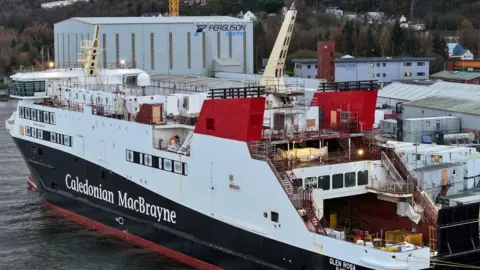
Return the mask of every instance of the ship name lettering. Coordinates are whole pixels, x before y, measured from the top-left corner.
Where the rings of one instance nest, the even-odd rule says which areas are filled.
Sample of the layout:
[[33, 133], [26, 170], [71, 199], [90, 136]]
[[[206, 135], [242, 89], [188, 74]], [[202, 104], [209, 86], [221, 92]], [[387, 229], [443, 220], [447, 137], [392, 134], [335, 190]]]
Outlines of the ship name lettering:
[[334, 266], [336, 270], [355, 270], [356, 268], [354, 264], [339, 260], [331, 258], [330, 257], [329, 262], [330, 264]]
[[123, 193], [119, 190], [118, 193], [119, 200], [118, 202], [119, 206], [122, 206], [133, 211], [139, 212], [145, 215], [153, 217], [159, 222], [163, 220], [164, 221], [174, 224], [176, 223], [176, 212], [159, 206], [150, 204], [146, 202], [144, 198], [139, 196], [138, 198], [134, 199], [128, 196], [127, 192]]
[[101, 184], [98, 186], [90, 185], [87, 178], [84, 182], [79, 181], [78, 177], [72, 178], [70, 174], [67, 174], [65, 178], [65, 183], [67, 188], [74, 191], [85, 194], [85, 195], [89, 196], [114, 204], [114, 193], [110, 191], [103, 189]]
[[[127, 192], [118, 191], [118, 205], [142, 214], [153, 217], [158, 222], [162, 221], [176, 224], [176, 212], [172, 210], [159, 206], [148, 203], [144, 198], [139, 196], [136, 198], [129, 197]], [[96, 186], [89, 183], [88, 179], [82, 182], [76, 177], [74, 178], [68, 173], [65, 178], [65, 184], [68, 189], [113, 204], [115, 205], [114, 192], [102, 188], [101, 184]]]

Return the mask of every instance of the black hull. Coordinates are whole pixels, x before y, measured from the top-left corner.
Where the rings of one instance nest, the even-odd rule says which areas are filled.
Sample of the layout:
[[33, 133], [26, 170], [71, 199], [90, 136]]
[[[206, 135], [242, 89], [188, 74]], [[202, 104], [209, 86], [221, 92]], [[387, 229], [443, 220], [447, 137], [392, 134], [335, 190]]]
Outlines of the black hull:
[[[212, 269], [216, 267], [228, 269], [349, 269], [333, 265], [332, 261], [340, 258], [332, 258], [305, 250], [258, 235], [214, 219], [161, 196], [95, 164], [58, 150], [23, 140], [14, 138], [16, 143], [28, 165], [37, 186], [47, 205], [63, 214], [63, 210], [72, 214], [78, 220], [80, 216], [90, 221], [81, 223], [91, 225], [100, 230], [110, 231], [122, 238], [121, 232], [140, 238], [157, 245], [162, 248], [156, 250], [182, 262], [198, 268]], [[118, 205], [116, 199], [114, 204], [73, 191], [67, 188], [64, 177], [68, 174], [83, 181], [87, 178], [90, 185], [101, 185], [104, 190], [128, 192], [129, 197], [143, 197], [147, 202], [176, 211], [176, 222], [159, 222], [143, 214]], [[356, 270], [369, 269], [358, 265], [354, 265]], [[172, 250], [177, 253], [162, 252], [162, 250]], [[149, 246], [136, 241], [142, 246]], [[118, 218], [122, 216], [122, 223]], [[344, 256], [348, 260], [348, 253]]]

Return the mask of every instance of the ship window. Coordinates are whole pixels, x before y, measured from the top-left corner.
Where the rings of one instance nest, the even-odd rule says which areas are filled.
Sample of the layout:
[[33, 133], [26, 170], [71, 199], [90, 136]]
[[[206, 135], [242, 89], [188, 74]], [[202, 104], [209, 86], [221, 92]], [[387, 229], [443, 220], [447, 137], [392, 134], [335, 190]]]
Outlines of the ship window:
[[52, 142], [56, 142], [56, 134], [52, 132], [50, 135], [50, 141]]
[[206, 126], [207, 130], [214, 131], [214, 119], [212, 118], [206, 118]]
[[127, 150], [126, 153], [126, 158], [128, 162], [133, 162], [134, 158], [133, 160], [133, 151], [129, 150]]
[[279, 214], [276, 212], [271, 211], [271, 220], [275, 222], [279, 222]]
[[125, 82], [128, 85], [137, 85], [137, 76], [127, 76]]
[[24, 118], [24, 107], [19, 107], [19, 112], [20, 118]]
[[186, 163], [183, 163], [183, 175], [187, 176], [188, 174], [188, 167]]
[[334, 174], [332, 177], [332, 185], [333, 189], [343, 188], [343, 184], [344, 179], [343, 174]]
[[347, 172], [349, 173], [345, 173], [345, 187], [351, 187], [355, 186], [356, 182], [355, 176], [355, 172]]
[[42, 139], [43, 141], [43, 130], [39, 130], [41, 129], [37, 130], [37, 137], [38, 139]]
[[31, 132], [30, 127], [26, 126], [28, 127], [25, 127], [25, 134], [28, 136], [30, 136]]
[[164, 170], [167, 171], [172, 171], [172, 161], [167, 159], [165, 159], [163, 160]]
[[326, 175], [322, 176], [319, 176], [318, 178], [319, 188], [325, 190], [329, 190], [330, 188], [330, 175]]
[[[38, 154], [39, 156], [43, 156], [43, 149], [39, 148], [38, 150]], [[40, 130], [39, 129], [39, 131], [40, 131]]]
[[43, 112], [44, 116], [43, 117], [43, 122], [48, 123], [49, 123], [49, 113], [47, 112]]
[[150, 166], [149, 164], [150, 164], [151, 159], [149, 155], [147, 154], [142, 154], [143, 158], [143, 165]]
[[361, 185], [367, 185], [368, 183], [368, 170], [363, 170], [365, 171], [359, 171], [358, 174], [358, 183], [359, 187]]
[[36, 130], [37, 132], [36, 128], [32, 128], [32, 137], [36, 138], [37, 134], [37, 133]]
[[177, 161], [174, 161], [174, 172], [180, 174], [182, 174], [182, 163]]
[[266, 212], [263, 213], [264, 218], [268, 218], [268, 213]]
[[132, 151], [133, 153], [133, 162], [139, 164], [140, 164], [140, 153]]
[[144, 154], [142, 153], [140, 153], [139, 155], [140, 161], [139, 159], [139, 164], [143, 164], [141, 165], [145, 164], [143, 162], [144, 158]]
[[50, 124], [56, 125], [55, 124], [55, 114], [52, 112], [50, 112]]
[[101, 179], [104, 180], [105, 180], [105, 171], [102, 170], [101, 173]]
[[70, 136], [64, 135], [64, 145], [69, 146], [70, 146]]
[[30, 108], [26, 108], [25, 117], [26, 119], [30, 119]]
[[306, 177], [305, 180], [305, 187], [306, 189], [313, 188], [317, 188], [318, 186], [318, 184], [317, 177]]

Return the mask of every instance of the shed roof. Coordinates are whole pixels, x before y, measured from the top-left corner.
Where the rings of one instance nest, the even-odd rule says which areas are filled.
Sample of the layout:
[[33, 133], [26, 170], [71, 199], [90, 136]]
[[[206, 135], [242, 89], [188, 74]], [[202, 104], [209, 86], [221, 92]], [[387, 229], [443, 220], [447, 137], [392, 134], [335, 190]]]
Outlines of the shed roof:
[[449, 97], [433, 96], [435, 97], [430, 97], [417, 100], [411, 101], [403, 105], [425, 108], [437, 109], [447, 111], [464, 113], [480, 115], [480, 100], [462, 99], [464, 98]]
[[402, 100], [406, 101], [415, 100], [436, 95], [439, 93], [439, 90], [423, 85], [408, 84], [397, 82], [393, 82], [379, 91], [378, 96], [382, 98], [386, 98]]
[[464, 80], [469, 80], [474, 79], [480, 77], [480, 73], [476, 72], [452, 71], [443, 71], [430, 75], [431, 77], [441, 79], [445, 79]]
[[480, 101], [480, 85], [448, 82], [437, 82], [428, 86], [424, 85], [412, 84], [397, 82], [393, 82], [378, 92], [378, 96], [382, 98], [394, 99], [408, 101], [416, 100], [429, 97], [436, 96], [456, 98], [457, 97], [468, 97], [469, 100], [475, 100]]
[[62, 23], [69, 20], [75, 20], [83, 22], [90, 24], [158, 24], [167, 23], [165, 24], [174, 23], [247, 23], [249, 22], [242, 19], [232, 17], [224, 16], [179, 16], [177, 17], [74, 17], [57, 23]]

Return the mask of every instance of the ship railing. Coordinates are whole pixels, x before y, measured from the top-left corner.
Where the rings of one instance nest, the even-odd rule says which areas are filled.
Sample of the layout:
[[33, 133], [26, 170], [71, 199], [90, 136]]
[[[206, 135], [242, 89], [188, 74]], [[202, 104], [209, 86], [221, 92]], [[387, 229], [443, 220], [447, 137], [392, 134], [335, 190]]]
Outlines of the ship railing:
[[320, 83], [318, 89], [318, 91], [326, 92], [333, 91], [359, 91], [378, 90], [379, 88], [378, 82], [373, 80], [371, 81], [358, 81], [336, 82], [330, 82]]
[[376, 179], [370, 184], [369, 184], [368, 188], [375, 190], [378, 192], [385, 193], [401, 195], [411, 195], [413, 196], [414, 189], [414, 185], [412, 183], [404, 182], [400, 182], [395, 180], [391, 180], [387, 178], [380, 180]]
[[[262, 85], [266, 86], [267, 90], [268, 93], [273, 94], [285, 94], [300, 95], [304, 95], [305, 91], [305, 84], [301, 83], [300, 80], [296, 81], [292, 83], [286, 83], [285, 79], [284, 77], [278, 78], [270, 77], [262, 80]], [[252, 82], [254, 84], [258, 82]]]
[[405, 181], [395, 167], [392, 162], [382, 150], [381, 155], [381, 161], [384, 165], [387, 170], [388, 170], [390, 175], [397, 181], [401, 183]]
[[[136, 68], [137, 63], [134, 61], [121, 61], [121, 60], [117, 62], [110, 62], [98, 61], [98, 69], [132, 69]], [[71, 69], [76, 68], [83, 68], [84, 63], [82, 63], [83, 58], [80, 58], [79, 61], [73, 62], [58, 62], [55, 68]]]
[[418, 181], [417, 173], [408, 166], [406, 161], [403, 155], [399, 154], [398, 152], [394, 150], [393, 153], [394, 158], [401, 164], [402, 169], [403, 169], [408, 181], [412, 183], [414, 188], [414, 202], [421, 205], [427, 217], [430, 221], [432, 225], [436, 226], [438, 217], [438, 209], [435, 204], [431, 199], [428, 194], [423, 187], [423, 184]]
[[[199, 93], [200, 91], [194, 89], [186, 88], [174, 88], [176, 87], [169, 88], [168, 86], [154, 85], [144, 87], [140, 87], [136, 85], [132, 84], [85, 84], [78, 82], [66, 81], [60, 80], [57, 84], [57, 88], [68, 91], [72, 90], [83, 91], [96, 91], [103, 92], [118, 93], [133, 96], [147, 96], [160, 95], [164, 96], [172, 94], [176, 94], [185, 93], [183, 94]], [[54, 90], [54, 93], [60, 94], [58, 90]]]

